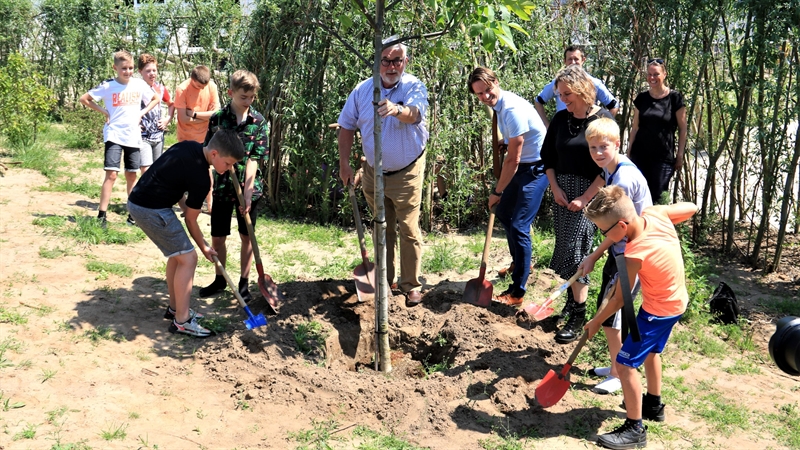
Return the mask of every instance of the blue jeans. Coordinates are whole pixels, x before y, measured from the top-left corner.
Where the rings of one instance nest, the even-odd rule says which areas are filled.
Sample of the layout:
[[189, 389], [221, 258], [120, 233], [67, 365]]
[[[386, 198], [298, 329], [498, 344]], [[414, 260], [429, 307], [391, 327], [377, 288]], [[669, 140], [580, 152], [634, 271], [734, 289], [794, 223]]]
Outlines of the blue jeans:
[[540, 207], [543, 195], [549, 184], [547, 177], [543, 172], [543, 167], [529, 164], [521, 164], [511, 182], [504, 190], [496, 210], [496, 216], [505, 228], [509, 250], [514, 264], [514, 269], [511, 275], [512, 283], [509, 289], [515, 297], [524, 295], [528, 278], [530, 274], [531, 248], [531, 240], [530, 235], [531, 225]]

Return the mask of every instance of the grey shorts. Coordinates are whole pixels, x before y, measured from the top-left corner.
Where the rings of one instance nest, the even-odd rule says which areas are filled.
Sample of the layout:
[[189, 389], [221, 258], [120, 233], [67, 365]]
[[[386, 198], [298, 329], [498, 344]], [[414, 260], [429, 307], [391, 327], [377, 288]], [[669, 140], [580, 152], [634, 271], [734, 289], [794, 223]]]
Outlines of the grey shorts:
[[155, 141], [144, 139], [143, 138], [140, 150], [140, 166], [149, 167], [156, 160], [160, 157], [163, 152], [163, 140]]
[[186, 254], [194, 251], [194, 247], [190, 241], [188, 236], [176, 214], [171, 208], [157, 209], [144, 208], [128, 201], [127, 206], [129, 214], [135, 219], [137, 225], [151, 240], [167, 258]]
[[119, 172], [122, 158], [124, 153], [125, 170], [128, 172], [135, 172], [139, 170], [140, 166], [140, 147], [135, 147], [123, 146], [110, 141], [105, 141], [104, 170], [109, 171], [114, 171]]

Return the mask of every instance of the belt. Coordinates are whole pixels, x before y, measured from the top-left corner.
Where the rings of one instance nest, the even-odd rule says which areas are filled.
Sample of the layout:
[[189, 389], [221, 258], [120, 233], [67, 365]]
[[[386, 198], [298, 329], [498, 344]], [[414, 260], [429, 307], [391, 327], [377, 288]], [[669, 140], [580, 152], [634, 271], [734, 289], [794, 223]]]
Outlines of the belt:
[[385, 171], [383, 172], [384, 176], [390, 176], [398, 173], [407, 169], [412, 165], [418, 161], [423, 155], [424, 155], [425, 151], [424, 149], [415, 159], [406, 166], [401, 169], [393, 171]]
[[542, 160], [540, 160], [535, 162], [529, 163], [522, 163], [518, 164], [518, 170], [522, 169], [523, 170], [529, 169], [531, 168], [536, 169], [536, 173], [544, 173], [544, 164]]

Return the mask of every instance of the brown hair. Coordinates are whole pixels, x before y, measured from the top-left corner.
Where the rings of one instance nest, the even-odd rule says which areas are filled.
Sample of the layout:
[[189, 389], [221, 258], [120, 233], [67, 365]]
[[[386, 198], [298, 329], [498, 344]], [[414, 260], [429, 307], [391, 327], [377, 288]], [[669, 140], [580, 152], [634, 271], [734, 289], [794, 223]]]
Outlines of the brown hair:
[[632, 221], [638, 216], [632, 201], [625, 193], [621, 187], [614, 185], [606, 187], [600, 189], [594, 198], [587, 206], [584, 211], [585, 216], [593, 222], [602, 219], [609, 221]]
[[256, 75], [249, 71], [245, 70], [236, 70], [230, 77], [230, 90], [235, 91], [241, 89], [246, 92], [257, 91], [260, 89], [260, 84]]
[[221, 128], [216, 131], [208, 143], [206, 147], [212, 150], [217, 150], [222, 157], [232, 157], [238, 161], [241, 161], [244, 157], [245, 151], [241, 139], [236, 131], [228, 129]]
[[146, 65], [152, 63], [157, 65], [157, 61], [154, 56], [151, 55], [146, 53], [141, 53], [138, 58], [138, 62], [137, 66], [139, 71], [143, 70]]
[[569, 45], [565, 50], [563, 55], [564, 59], [566, 59], [567, 53], [572, 52], [578, 51], [580, 52], [583, 59], [586, 59], [586, 53], [584, 47], [580, 45]]
[[198, 65], [192, 70], [191, 74], [191, 78], [203, 85], [209, 84], [210, 79], [210, 71], [208, 67], [204, 65]]
[[113, 54], [114, 65], [116, 65], [123, 61], [127, 61], [133, 63], [134, 59], [131, 53], [125, 50], [121, 50], [116, 52]]
[[611, 141], [620, 141], [620, 130], [618, 124], [612, 119], [606, 117], [602, 117], [597, 120], [592, 121], [588, 126], [585, 132], [585, 137], [587, 141], [599, 138], [606, 138]]
[[593, 83], [587, 74], [580, 65], [574, 64], [560, 70], [556, 75], [555, 80], [555, 86], [558, 91], [558, 83], [563, 83], [588, 105], [594, 105], [596, 97], [596, 89]]
[[474, 93], [472, 86], [474, 82], [482, 81], [488, 85], [486, 86], [491, 86], [494, 84], [499, 82], [497, 76], [491, 69], [483, 67], [476, 67], [470, 75], [467, 82], [468, 88], [470, 93]]

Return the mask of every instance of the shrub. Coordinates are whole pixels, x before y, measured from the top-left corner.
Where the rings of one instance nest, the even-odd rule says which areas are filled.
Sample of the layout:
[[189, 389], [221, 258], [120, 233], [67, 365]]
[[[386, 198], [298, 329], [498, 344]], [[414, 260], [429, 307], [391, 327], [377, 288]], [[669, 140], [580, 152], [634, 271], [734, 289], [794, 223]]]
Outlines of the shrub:
[[103, 136], [104, 116], [94, 111], [87, 108], [80, 107], [62, 111], [63, 122], [67, 130], [67, 139], [65, 143], [66, 147], [72, 149], [91, 149], [103, 142]]
[[55, 101], [52, 91], [44, 85], [42, 76], [32, 68], [31, 64], [21, 54], [10, 54], [6, 65], [0, 69], [0, 132], [6, 136], [10, 145], [14, 147], [29, 146], [35, 141], [37, 132], [48, 121], [47, 116], [54, 105]]

